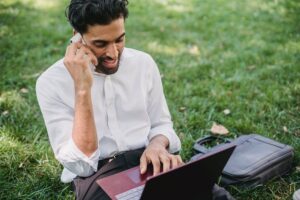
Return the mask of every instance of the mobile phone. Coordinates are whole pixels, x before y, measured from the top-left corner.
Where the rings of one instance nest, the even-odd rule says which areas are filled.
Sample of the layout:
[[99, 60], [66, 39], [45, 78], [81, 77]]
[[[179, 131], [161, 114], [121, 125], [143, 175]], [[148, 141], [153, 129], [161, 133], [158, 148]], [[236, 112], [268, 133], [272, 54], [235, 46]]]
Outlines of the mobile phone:
[[[82, 37], [80, 33], [76, 33], [70, 40], [70, 43], [72, 43], [80, 41], [80, 39], [82, 39]], [[93, 71], [95, 71], [95, 67], [90, 61], [90, 69]], [[82, 40], [83, 45], [84, 44], [85, 44], [84, 40]]]
[[80, 41], [80, 39], [82, 39], [81, 35], [79, 34], [81, 33], [77, 33], [70, 39], [70, 43], [72, 43]]

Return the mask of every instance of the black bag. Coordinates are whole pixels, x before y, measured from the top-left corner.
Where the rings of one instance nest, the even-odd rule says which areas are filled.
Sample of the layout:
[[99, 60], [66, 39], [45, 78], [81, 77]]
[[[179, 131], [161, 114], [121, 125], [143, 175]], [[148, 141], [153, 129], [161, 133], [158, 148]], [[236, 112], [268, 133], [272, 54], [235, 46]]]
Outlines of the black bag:
[[[248, 135], [243, 135], [233, 140], [230, 140], [215, 136], [208, 136], [198, 139], [195, 143], [193, 148], [198, 153], [192, 157], [191, 160], [195, 160], [200, 156], [219, 147], [219, 146], [229, 142], [237, 145], [235, 149], [223, 170], [220, 182], [221, 186], [225, 187], [229, 185], [233, 185], [251, 188], [263, 184], [270, 179], [284, 175], [292, 168], [292, 162], [294, 154], [294, 151], [292, 147], [262, 136], [257, 134], [252, 134]], [[221, 139], [222, 142], [210, 148], [206, 148], [204, 144], [215, 142]]]

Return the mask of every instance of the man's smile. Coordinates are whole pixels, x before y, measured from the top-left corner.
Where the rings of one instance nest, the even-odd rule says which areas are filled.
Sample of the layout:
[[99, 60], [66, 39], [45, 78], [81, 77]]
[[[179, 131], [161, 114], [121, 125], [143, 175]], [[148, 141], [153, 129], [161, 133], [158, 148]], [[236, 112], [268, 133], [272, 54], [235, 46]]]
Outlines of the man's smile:
[[102, 62], [105, 67], [110, 68], [115, 68], [116, 67], [118, 63], [118, 59], [104, 59]]

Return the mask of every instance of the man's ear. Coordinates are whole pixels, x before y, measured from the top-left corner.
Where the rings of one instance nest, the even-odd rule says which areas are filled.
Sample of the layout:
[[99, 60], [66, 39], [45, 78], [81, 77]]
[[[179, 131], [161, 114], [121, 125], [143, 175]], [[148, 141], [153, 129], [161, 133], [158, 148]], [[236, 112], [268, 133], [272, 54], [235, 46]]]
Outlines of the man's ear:
[[74, 28], [73, 31], [73, 36], [77, 33], [78, 33]]

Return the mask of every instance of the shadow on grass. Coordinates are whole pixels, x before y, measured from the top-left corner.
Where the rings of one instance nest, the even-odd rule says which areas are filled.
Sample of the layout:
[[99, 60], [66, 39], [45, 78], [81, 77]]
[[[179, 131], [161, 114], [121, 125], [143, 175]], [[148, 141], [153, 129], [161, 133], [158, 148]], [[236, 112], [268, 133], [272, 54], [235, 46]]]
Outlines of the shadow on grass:
[[286, 18], [289, 19], [289, 26], [294, 30], [294, 34], [298, 36], [299, 39], [300, 35], [300, 23], [299, 25], [300, 18], [300, 14], [299, 16], [300, 10], [300, 2], [297, 0], [285, 0], [284, 3], [284, 7], [285, 7], [287, 11], [286, 14]]

